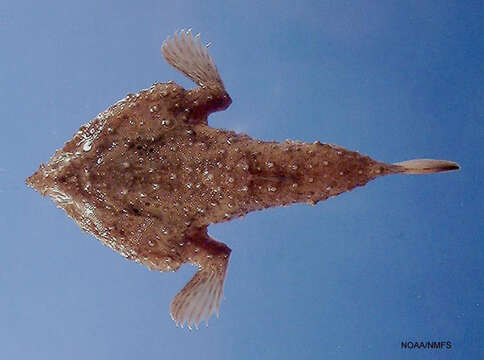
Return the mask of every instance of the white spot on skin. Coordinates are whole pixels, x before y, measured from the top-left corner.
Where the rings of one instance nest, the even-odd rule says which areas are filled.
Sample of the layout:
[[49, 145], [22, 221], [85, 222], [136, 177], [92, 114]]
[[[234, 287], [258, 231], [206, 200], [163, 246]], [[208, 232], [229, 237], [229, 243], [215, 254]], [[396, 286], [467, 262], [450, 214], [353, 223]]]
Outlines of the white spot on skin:
[[[365, 181], [367, 172], [374, 177], [380, 170], [377, 164], [368, 165], [368, 157], [364, 161], [343, 149], [317, 143], [314, 145], [293, 141], [283, 143], [265, 142], [206, 125], [205, 99], [213, 97], [202, 87], [197, 90], [197, 97], [188, 97], [188, 93], [172, 83], [157, 84], [151, 88], [129, 96], [82, 128], [75, 137], [76, 150], [70, 150], [73, 161], [63, 167], [77, 170], [69, 179], [78, 178], [81, 188], [64, 197], [59, 189], [48, 189], [49, 193], [60, 206], [71, 205], [81, 207], [83, 218], [74, 218], [81, 226], [99, 237], [104, 242], [127, 257], [157, 269], [172, 270], [194, 257], [196, 261], [227, 258], [227, 254], [211, 254], [205, 247], [206, 233], [188, 236], [195, 243], [188, 248], [187, 230], [205, 224], [213, 223], [244, 215], [249, 211], [298, 201], [316, 203], [317, 199], [337, 194]], [[62, 188], [59, 175], [63, 175], [58, 168], [62, 163], [58, 161], [50, 179], [39, 176], [46, 184], [57, 180], [57, 186]], [[199, 107], [202, 124], [193, 118], [191, 104]], [[214, 266], [209, 269], [225, 269], [223, 265], [209, 261], [199, 266]], [[112, 219], [119, 219], [115, 228], [106, 233], [105, 228], [112, 225]], [[97, 208], [81, 204], [83, 200], [95, 202]], [[189, 76], [199, 70], [204, 70], [203, 66], [186, 72]], [[214, 104], [222, 98], [221, 94], [214, 96]], [[108, 131], [99, 132], [105, 122]], [[97, 137], [103, 140], [98, 143], [107, 145], [97, 147]], [[79, 159], [79, 166], [70, 166]], [[196, 294], [189, 294], [189, 299], [196, 298]], [[188, 319], [174, 315], [177, 320]], [[182, 122], [188, 117], [191, 122]], [[107, 214], [105, 218], [95, 218]]]
[[83, 145], [83, 147], [82, 147], [84, 151], [88, 151], [91, 150], [92, 146], [92, 140], [87, 140]]

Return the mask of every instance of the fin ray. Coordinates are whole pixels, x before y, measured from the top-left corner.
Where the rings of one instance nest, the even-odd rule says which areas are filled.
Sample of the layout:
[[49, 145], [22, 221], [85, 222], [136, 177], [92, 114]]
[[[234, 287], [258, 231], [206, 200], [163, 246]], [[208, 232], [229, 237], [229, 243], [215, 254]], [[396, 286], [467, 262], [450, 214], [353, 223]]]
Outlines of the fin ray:
[[392, 164], [400, 168], [398, 168], [397, 172], [411, 174], [421, 174], [438, 172], [445, 171], [457, 170], [460, 168], [458, 164], [454, 162], [446, 160], [422, 159], [414, 159], [396, 163]]
[[204, 319], [207, 324], [210, 316], [214, 313], [218, 316], [219, 305], [223, 294], [223, 287], [230, 254], [231, 250], [226, 245], [211, 238], [206, 232], [206, 226], [202, 229], [196, 229], [187, 235], [190, 243], [198, 248], [195, 256], [191, 258], [191, 263], [199, 266], [193, 277], [187, 283], [176, 295], [170, 303], [170, 314], [175, 323], [183, 327], [185, 322], [190, 329], [193, 327], [198, 328], [199, 323]]
[[162, 43], [161, 51], [164, 59], [173, 67], [180, 71], [199, 85], [203, 86], [211, 83], [215, 83], [223, 88], [223, 84], [213, 60], [209, 54], [207, 47], [202, 45], [199, 34], [192, 38], [191, 30], [182, 30], [178, 33], [175, 33], [172, 38], [168, 38]]
[[170, 313], [172, 318], [177, 324], [183, 327], [186, 322], [190, 329], [194, 325], [197, 329], [202, 317], [208, 325], [208, 319], [213, 312], [218, 313], [218, 309], [222, 292], [227, 263], [221, 267], [199, 268], [192, 278], [174, 298], [170, 305]]

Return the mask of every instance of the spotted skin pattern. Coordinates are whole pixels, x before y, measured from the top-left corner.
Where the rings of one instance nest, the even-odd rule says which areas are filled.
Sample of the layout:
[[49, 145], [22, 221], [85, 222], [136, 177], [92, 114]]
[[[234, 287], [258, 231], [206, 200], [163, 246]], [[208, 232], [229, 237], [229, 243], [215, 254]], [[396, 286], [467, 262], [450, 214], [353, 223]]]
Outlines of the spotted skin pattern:
[[162, 52], [164, 59], [199, 85], [189, 91], [172, 82], [154, 84], [149, 88], [125, 97], [84, 125], [51, 158], [26, 180], [27, 184], [53, 199], [79, 226], [125, 257], [160, 271], [175, 271], [184, 263], [194, 264], [199, 268], [193, 277], [170, 303], [170, 314], [178, 325], [197, 326], [203, 318], [206, 322], [213, 312], [218, 313], [225, 275], [231, 250], [224, 244], [213, 239], [207, 233], [207, 225], [243, 216], [251, 211], [298, 202], [315, 203], [362, 185], [379, 176], [402, 172], [431, 172], [456, 169], [458, 164], [437, 160], [414, 160], [398, 164], [385, 164], [335, 145], [294, 141], [274, 142], [261, 141], [232, 131], [208, 127], [207, 116], [212, 112], [226, 109], [231, 102], [212, 59], [198, 37], [182, 30], [163, 43]]

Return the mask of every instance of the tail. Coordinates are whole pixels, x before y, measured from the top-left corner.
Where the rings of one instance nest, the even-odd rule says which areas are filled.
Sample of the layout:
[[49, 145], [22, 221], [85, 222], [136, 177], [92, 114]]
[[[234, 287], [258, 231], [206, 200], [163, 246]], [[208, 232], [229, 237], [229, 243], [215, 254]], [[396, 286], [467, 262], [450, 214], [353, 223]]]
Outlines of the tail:
[[458, 164], [454, 162], [446, 160], [422, 159], [415, 159], [396, 163], [392, 164], [397, 167], [396, 172], [408, 174], [419, 174], [432, 173], [446, 171], [457, 170], [460, 168]]

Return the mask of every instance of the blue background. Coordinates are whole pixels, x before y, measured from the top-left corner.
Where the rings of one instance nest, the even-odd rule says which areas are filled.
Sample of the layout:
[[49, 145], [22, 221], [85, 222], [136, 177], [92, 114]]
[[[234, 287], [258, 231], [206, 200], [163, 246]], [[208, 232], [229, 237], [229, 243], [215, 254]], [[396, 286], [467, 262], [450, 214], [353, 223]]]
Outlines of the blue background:
[[[476, 359], [483, 355], [484, 261], [483, 150], [484, 146], [483, 1], [188, 1], [4, 1], [0, 2], [0, 137], [0, 229], [2, 236], [0, 258], [0, 358], [5, 359], [315, 359], [320, 358], [343, 359]], [[208, 327], [193, 332], [175, 327], [168, 314], [168, 303], [195, 271], [188, 265], [176, 273], [155, 273], [118, 255], [75, 226], [50, 200], [27, 188], [22, 182], [82, 125], [127, 93], [149, 87], [152, 82], [172, 79], [188, 88], [193, 85], [160, 59], [160, 44], [166, 36], [185, 26], [202, 33], [202, 40], [213, 42], [210, 50], [233, 101], [231, 108], [208, 118], [212, 126], [234, 129], [265, 140], [294, 139], [335, 143], [390, 163], [423, 156], [459, 161], [462, 171], [435, 175], [386, 177], [315, 206], [299, 205], [249, 214], [242, 219], [209, 227], [210, 234], [233, 248], [219, 320], [212, 316]], [[452, 341], [452, 350], [402, 350], [399, 343], [406, 341]]]

